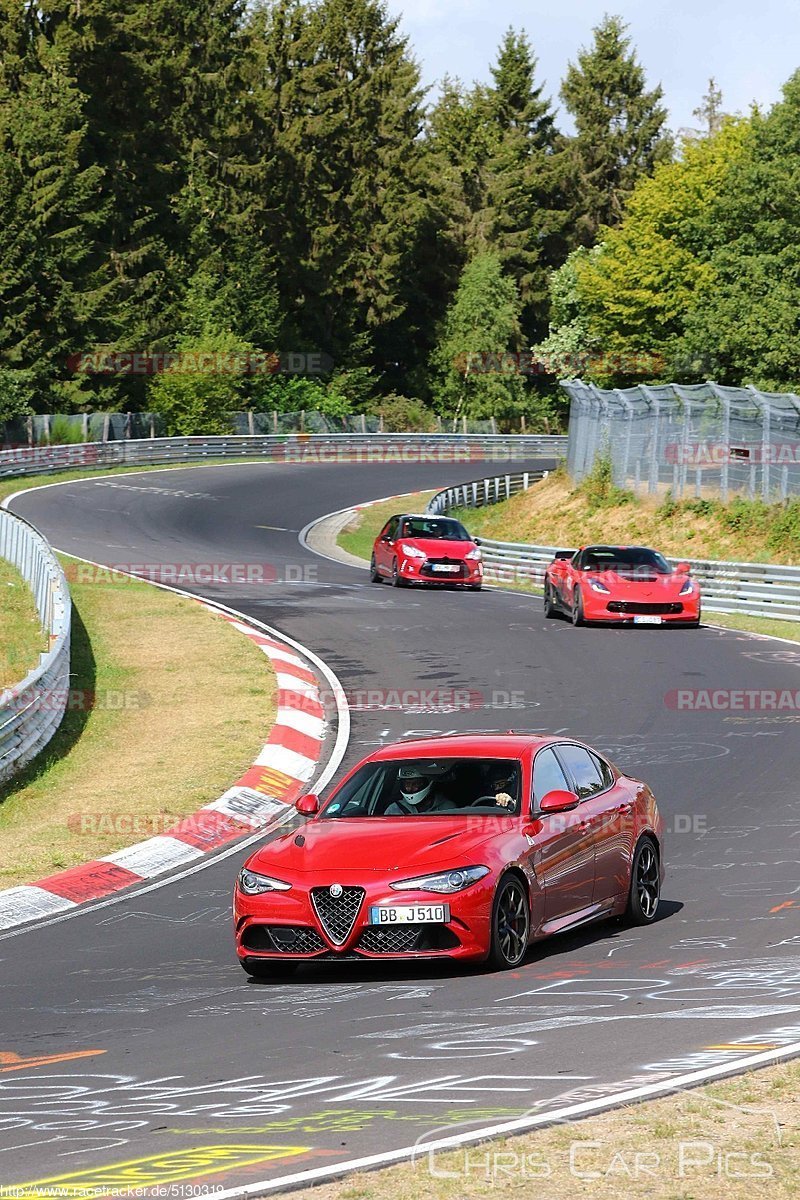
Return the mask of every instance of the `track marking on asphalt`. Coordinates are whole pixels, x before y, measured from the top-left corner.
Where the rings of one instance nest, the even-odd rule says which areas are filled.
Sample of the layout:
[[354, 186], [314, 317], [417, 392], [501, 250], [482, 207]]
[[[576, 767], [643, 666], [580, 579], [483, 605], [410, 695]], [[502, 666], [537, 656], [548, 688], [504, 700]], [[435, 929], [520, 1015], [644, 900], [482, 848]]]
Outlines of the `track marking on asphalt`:
[[107, 1050], [101, 1049], [91, 1049], [82, 1051], [68, 1052], [45, 1056], [33, 1056], [29, 1058], [25, 1058], [13, 1052], [0, 1052], [0, 1074], [46, 1066], [78, 1059], [105, 1054]]
[[283, 527], [279, 527], [270, 525], [256, 525], [252, 528], [271, 531], [284, 532], [294, 534], [298, 534], [300, 531]]
[[251, 1145], [219, 1145], [163, 1152], [102, 1167], [45, 1178], [28, 1183], [0, 1186], [0, 1197], [8, 1196], [18, 1200], [50, 1200], [55, 1196], [77, 1200], [90, 1196], [99, 1198], [113, 1191], [161, 1187], [167, 1184], [191, 1180], [213, 1174], [307, 1154], [314, 1148], [305, 1146]]

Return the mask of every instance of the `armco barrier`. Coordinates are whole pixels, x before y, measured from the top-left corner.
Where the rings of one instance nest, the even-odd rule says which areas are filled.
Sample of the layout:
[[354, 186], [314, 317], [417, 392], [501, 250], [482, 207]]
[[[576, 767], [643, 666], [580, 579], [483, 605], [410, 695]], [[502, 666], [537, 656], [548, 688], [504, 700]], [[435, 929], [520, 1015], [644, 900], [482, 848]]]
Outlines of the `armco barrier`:
[[554, 435], [352, 434], [300, 434], [296, 435], [257, 435], [147, 439], [42, 447], [21, 447], [0, 452], [0, 478], [91, 468], [199, 463], [218, 458], [251, 456], [274, 461], [299, 462], [361, 461], [366, 462], [517, 462], [536, 457], [559, 458], [566, 456], [567, 437]]
[[0, 510], [0, 556], [16, 566], [32, 590], [37, 610], [50, 642], [49, 649], [41, 655], [40, 663], [17, 685], [0, 693], [0, 782], [5, 781], [46, 746], [59, 726], [67, 706], [69, 689], [71, 602], [65, 576], [49, 545], [32, 525], [4, 510]]
[[[800, 621], [800, 567], [684, 558], [703, 592], [703, 606], [705, 610]], [[528, 583], [539, 587], [543, 586], [545, 570], [557, 550], [568, 548], [507, 542], [480, 538], [487, 581]], [[496, 476], [445, 489], [431, 499], [427, 510], [436, 513], [443, 513], [459, 507], [474, 508], [498, 502], [528, 488], [545, 476], [546, 472], [529, 472]]]

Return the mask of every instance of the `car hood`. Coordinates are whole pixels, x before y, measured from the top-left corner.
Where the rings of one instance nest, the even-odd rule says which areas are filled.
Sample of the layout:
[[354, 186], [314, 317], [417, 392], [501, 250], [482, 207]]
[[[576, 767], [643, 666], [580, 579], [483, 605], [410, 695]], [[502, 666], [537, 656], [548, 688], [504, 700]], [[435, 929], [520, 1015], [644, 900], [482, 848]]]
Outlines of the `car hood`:
[[689, 576], [675, 573], [668, 575], [654, 573], [650, 576], [629, 576], [615, 572], [606, 571], [598, 574], [588, 573], [587, 579], [596, 578], [612, 591], [615, 595], [640, 597], [649, 595], [662, 596], [677, 596]]
[[452, 541], [441, 539], [411, 538], [400, 538], [397, 543], [413, 545], [422, 551], [430, 558], [447, 558], [458, 561], [463, 560], [469, 552], [476, 548], [476, 543], [469, 541]]
[[347, 818], [314, 820], [258, 850], [249, 863], [250, 869], [284, 876], [288, 873], [319, 873], [329, 871], [353, 871], [421, 873], [430, 868], [469, 865], [468, 858], [495, 836], [508, 833], [515, 823], [514, 817], [462, 817], [456, 818], [443, 816], [380, 818]]

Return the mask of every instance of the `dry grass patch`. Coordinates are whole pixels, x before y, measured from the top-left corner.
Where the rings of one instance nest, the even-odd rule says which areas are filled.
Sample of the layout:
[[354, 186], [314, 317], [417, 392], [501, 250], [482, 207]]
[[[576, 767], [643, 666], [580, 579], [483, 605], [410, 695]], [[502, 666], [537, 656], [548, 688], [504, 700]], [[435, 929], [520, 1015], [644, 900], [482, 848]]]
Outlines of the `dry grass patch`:
[[22, 681], [25, 677], [39, 663], [39, 655], [47, 649], [48, 639], [42, 630], [32, 593], [27, 583], [17, 569], [4, 559], [0, 558], [0, 689], [10, 687]]
[[545, 1197], [549, 1200], [644, 1198], [655, 1200], [795, 1200], [800, 1189], [800, 1065], [797, 1061], [745, 1075], [736, 1079], [573, 1123], [472, 1147], [369, 1174], [364, 1173], [295, 1193], [306, 1200], [479, 1200], [484, 1197]]
[[73, 621], [71, 678], [72, 708], [50, 746], [19, 776], [0, 792], [0, 888], [31, 881], [164, 831], [167, 823], [212, 802], [251, 765], [275, 718], [275, 680], [268, 658], [248, 639], [195, 602], [120, 576], [112, 581], [105, 571], [98, 583], [72, 583]]

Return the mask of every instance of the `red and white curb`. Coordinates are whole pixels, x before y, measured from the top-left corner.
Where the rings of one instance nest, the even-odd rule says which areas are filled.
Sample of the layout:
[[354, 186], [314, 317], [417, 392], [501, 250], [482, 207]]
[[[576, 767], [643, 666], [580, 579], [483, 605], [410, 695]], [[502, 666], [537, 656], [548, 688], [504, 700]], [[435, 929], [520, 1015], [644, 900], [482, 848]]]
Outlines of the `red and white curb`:
[[96, 900], [179, 868], [248, 834], [280, 824], [293, 813], [293, 803], [316, 774], [328, 729], [317, 676], [297, 652], [268, 632], [219, 606], [200, 601], [209, 612], [220, 617], [254, 642], [269, 659], [275, 672], [278, 689], [276, 723], [252, 767], [222, 796], [179, 822], [168, 834], [153, 837], [99, 859], [82, 864], [31, 884], [0, 890], [0, 930], [71, 911], [86, 902]]

